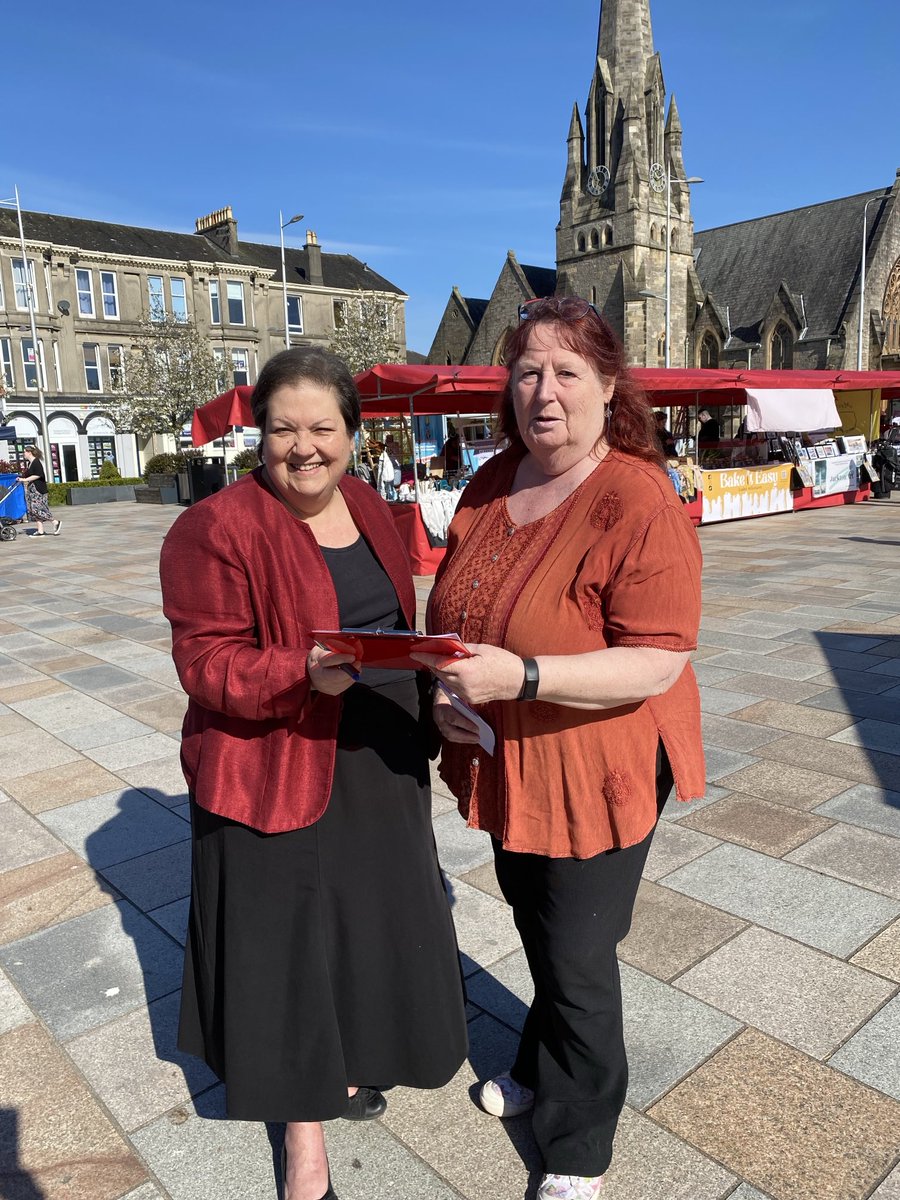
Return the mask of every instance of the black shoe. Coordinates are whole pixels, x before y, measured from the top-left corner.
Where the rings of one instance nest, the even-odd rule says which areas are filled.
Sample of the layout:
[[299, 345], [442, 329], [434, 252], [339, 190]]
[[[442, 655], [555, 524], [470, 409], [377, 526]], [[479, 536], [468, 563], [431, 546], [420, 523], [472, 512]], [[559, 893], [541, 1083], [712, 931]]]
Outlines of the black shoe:
[[381, 1092], [373, 1088], [360, 1086], [355, 1094], [348, 1098], [348, 1104], [347, 1109], [343, 1115], [344, 1119], [360, 1121], [372, 1120], [380, 1117], [387, 1108], [387, 1100]]
[[[287, 1155], [286, 1147], [283, 1143], [281, 1155], [282, 1197], [285, 1191], [286, 1183]], [[339, 1200], [332, 1188], [329, 1172], [329, 1180], [327, 1192], [322, 1196], [321, 1200]]]

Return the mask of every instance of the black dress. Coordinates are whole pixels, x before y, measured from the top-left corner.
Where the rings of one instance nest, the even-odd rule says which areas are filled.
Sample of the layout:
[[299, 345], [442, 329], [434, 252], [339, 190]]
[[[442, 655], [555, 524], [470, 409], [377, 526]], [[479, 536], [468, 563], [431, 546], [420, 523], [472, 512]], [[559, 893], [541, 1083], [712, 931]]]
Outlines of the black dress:
[[[325, 813], [313, 826], [269, 836], [204, 810], [192, 802], [193, 880], [178, 1048], [203, 1058], [226, 1085], [227, 1115], [234, 1119], [280, 1122], [325, 1120], [341, 1116], [347, 1105], [347, 1085], [440, 1087], [453, 1076], [466, 1054], [464, 994], [454, 929], [439, 869], [432, 830], [428, 763], [420, 726], [419, 695], [414, 674], [364, 669], [361, 682], [344, 693], [332, 790]], [[363, 538], [347, 549], [322, 549], [337, 589], [342, 627], [395, 628], [399, 615], [395, 590]]]

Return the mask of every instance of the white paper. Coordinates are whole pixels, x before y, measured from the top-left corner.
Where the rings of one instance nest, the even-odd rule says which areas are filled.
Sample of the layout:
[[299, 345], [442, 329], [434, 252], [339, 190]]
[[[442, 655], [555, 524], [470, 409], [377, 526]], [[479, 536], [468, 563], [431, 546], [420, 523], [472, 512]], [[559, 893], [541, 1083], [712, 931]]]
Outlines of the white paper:
[[496, 740], [494, 732], [488, 724], [472, 709], [466, 704], [442, 682], [438, 680], [438, 688], [447, 696], [455, 710], [459, 712], [475, 725], [479, 736], [479, 744], [489, 755], [493, 756], [495, 752]]

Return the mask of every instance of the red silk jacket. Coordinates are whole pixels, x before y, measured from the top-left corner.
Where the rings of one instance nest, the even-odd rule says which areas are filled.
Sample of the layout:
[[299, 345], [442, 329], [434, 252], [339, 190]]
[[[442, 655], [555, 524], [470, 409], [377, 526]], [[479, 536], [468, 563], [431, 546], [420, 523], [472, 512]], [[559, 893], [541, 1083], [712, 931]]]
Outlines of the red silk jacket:
[[[164, 541], [160, 563], [164, 611], [172, 626], [174, 661], [189, 703], [183, 726], [181, 758], [187, 784], [201, 807], [266, 833], [286, 831], [313, 824], [324, 811], [330, 796], [341, 698], [312, 692], [305, 667], [314, 628], [337, 628], [338, 605], [332, 579], [308, 524], [292, 515], [266, 485], [258, 470], [185, 511], [175, 522]], [[416, 602], [408, 555], [386, 504], [369, 485], [346, 475], [339, 486], [353, 519], [393, 583], [407, 624], [414, 628]]]

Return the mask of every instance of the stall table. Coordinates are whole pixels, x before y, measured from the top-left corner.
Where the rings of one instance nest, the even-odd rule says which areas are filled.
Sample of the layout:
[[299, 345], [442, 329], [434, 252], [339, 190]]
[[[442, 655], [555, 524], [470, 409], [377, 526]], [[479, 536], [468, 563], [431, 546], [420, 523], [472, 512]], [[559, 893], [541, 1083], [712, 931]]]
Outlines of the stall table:
[[444, 557], [445, 547], [432, 547], [423, 521], [419, 504], [401, 501], [389, 503], [389, 507], [401, 538], [408, 550], [412, 566], [412, 573], [416, 576], [433, 576]]

